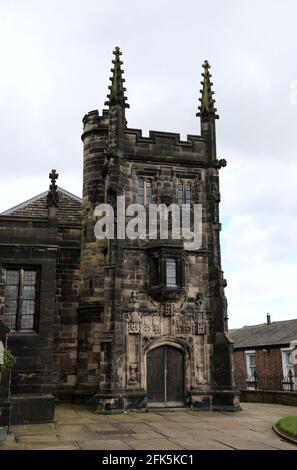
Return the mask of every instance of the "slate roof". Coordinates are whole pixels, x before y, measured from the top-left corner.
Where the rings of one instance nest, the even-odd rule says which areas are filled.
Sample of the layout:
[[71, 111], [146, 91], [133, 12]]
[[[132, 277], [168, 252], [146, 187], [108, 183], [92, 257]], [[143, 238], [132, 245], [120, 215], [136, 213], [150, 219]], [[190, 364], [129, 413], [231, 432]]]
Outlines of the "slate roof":
[[[61, 223], [72, 223], [76, 224], [81, 222], [82, 206], [82, 199], [63, 189], [58, 186], [59, 200], [58, 221]], [[46, 203], [48, 191], [46, 191], [12, 208], [7, 210], [0, 214], [2, 216], [22, 217], [47, 218], [48, 214]]]
[[234, 349], [245, 348], [254, 348], [262, 346], [283, 345], [287, 345], [292, 341], [297, 340], [297, 318], [292, 320], [272, 322], [269, 326], [268, 323], [249, 326], [245, 326], [239, 329], [231, 330], [230, 329], [229, 334], [234, 342]]

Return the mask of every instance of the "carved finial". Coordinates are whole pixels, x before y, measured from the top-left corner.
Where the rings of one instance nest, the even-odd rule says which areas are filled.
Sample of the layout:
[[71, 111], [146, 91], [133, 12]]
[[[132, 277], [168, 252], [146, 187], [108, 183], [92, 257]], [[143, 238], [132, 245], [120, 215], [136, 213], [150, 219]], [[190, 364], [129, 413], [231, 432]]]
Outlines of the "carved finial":
[[112, 83], [109, 87], [110, 93], [107, 95], [108, 99], [104, 104], [110, 107], [115, 106], [119, 106], [123, 108], [128, 108], [130, 107], [128, 103], [126, 103], [127, 98], [123, 95], [127, 88], [124, 88], [123, 83], [126, 81], [122, 77], [124, 71], [120, 68], [123, 63], [120, 59], [121, 52], [119, 47], [116, 47], [113, 53], [115, 55], [115, 59], [112, 62], [115, 66], [111, 69], [112, 75], [110, 79]]
[[56, 180], [58, 179], [59, 175], [54, 168], [49, 175], [51, 182], [49, 189], [49, 191], [47, 197], [47, 207], [57, 207], [58, 209], [59, 203], [59, 195], [57, 190], [58, 188], [56, 184]]
[[204, 118], [205, 117], [211, 117], [218, 120], [219, 116], [216, 113], [217, 110], [214, 105], [215, 101], [213, 98], [214, 93], [211, 88], [213, 84], [210, 79], [211, 79], [211, 75], [209, 71], [210, 65], [206, 59], [202, 65], [204, 70], [202, 74], [203, 80], [201, 83], [202, 87], [201, 94], [201, 98], [199, 98], [200, 104], [198, 107], [199, 111], [196, 116]]

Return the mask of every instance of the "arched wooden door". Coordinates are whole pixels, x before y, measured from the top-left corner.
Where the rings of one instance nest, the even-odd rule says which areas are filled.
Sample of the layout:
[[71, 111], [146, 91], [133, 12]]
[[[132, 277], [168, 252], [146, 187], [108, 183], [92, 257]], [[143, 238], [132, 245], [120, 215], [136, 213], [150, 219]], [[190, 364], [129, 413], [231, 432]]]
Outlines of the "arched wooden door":
[[147, 394], [149, 406], [182, 406], [184, 403], [184, 355], [179, 349], [165, 345], [154, 349], [148, 352], [147, 357]]

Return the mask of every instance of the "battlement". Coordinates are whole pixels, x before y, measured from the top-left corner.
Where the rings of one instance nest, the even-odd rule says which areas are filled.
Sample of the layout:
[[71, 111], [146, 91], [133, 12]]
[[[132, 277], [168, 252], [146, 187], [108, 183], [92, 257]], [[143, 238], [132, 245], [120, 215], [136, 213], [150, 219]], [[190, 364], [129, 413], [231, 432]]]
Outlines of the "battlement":
[[135, 129], [127, 128], [125, 131], [125, 152], [130, 155], [134, 155], [151, 157], [158, 156], [156, 157], [168, 156], [180, 159], [202, 161], [206, 160], [206, 142], [203, 137], [196, 135], [187, 135], [187, 140], [185, 141], [181, 140], [179, 133], [175, 133], [149, 130], [149, 137], [143, 137], [141, 129]]
[[[140, 129], [130, 128], [126, 128], [124, 132], [124, 139], [125, 153], [132, 157], [133, 155], [141, 158], [145, 158], [164, 157], [177, 158], [180, 162], [182, 158], [186, 161], [202, 162], [206, 161], [206, 142], [205, 138], [199, 135], [187, 135], [187, 140], [181, 140], [180, 134], [171, 132], [151, 130], [149, 132], [149, 136], [143, 136], [143, 131]], [[109, 111], [104, 109], [101, 116], [97, 110], [92, 110], [83, 117], [84, 131], [82, 136], [83, 140], [86, 135], [98, 132], [108, 132], [108, 121]]]
[[98, 110], [92, 110], [87, 113], [82, 120], [84, 128], [82, 136], [82, 140], [83, 139], [85, 135], [93, 132], [105, 130], [108, 128], [108, 121], [109, 111], [107, 110], [103, 110], [102, 115], [100, 115]]

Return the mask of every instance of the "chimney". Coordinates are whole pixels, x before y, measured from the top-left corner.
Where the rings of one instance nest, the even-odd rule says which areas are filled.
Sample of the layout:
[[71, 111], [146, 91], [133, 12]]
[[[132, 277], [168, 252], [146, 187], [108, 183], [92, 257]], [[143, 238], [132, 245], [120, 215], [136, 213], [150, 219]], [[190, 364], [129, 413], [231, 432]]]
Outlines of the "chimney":
[[271, 315], [267, 313], [267, 325], [271, 325]]

